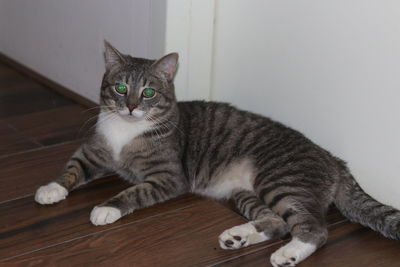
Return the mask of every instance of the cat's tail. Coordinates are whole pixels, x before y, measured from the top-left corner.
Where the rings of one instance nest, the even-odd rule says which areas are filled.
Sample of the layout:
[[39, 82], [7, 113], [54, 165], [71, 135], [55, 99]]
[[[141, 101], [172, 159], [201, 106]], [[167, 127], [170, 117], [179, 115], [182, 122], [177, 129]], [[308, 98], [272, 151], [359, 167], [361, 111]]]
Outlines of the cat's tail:
[[338, 209], [350, 220], [371, 228], [388, 238], [400, 240], [400, 211], [390, 206], [380, 203], [363, 191], [354, 178], [346, 168], [342, 175], [342, 180], [337, 189], [336, 198], [334, 202]]

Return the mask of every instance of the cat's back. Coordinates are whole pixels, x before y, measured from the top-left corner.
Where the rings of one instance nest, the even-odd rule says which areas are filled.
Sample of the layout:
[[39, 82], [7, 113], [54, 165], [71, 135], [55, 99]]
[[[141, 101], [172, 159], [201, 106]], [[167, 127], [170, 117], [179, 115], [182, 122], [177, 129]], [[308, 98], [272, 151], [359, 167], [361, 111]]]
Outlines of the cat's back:
[[259, 142], [264, 142], [271, 137], [290, 134], [298, 134], [298, 133], [266, 117], [242, 110], [226, 103], [202, 101], [192, 101], [188, 102], [178, 102], [180, 118], [180, 123], [179, 127], [184, 135], [181, 139], [183, 149], [188, 156], [186, 161], [197, 161], [196, 165], [201, 163], [202, 160], [212, 161], [224, 155], [239, 156], [247, 153], [247, 151]]
[[185, 131], [185, 133], [191, 136], [207, 138], [207, 136], [212, 137], [222, 137], [221, 134], [226, 134], [225, 139], [229, 137], [246, 135], [246, 133], [254, 132], [257, 128], [262, 127], [266, 128], [271, 127], [276, 128], [276, 130], [287, 128], [281, 124], [261, 115], [239, 109], [227, 103], [208, 101], [186, 101], [182, 102], [178, 102], [178, 106], [180, 114], [180, 120], [181, 126]]
[[189, 102], [178, 102], [180, 121], [179, 125], [181, 136], [180, 140], [183, 153], [183, 161], [188, 172], [194, 177], [198, 175], [201, 169], [210, 169], [209, 176], [212, 176], [214, 169], [217, 169], [218, 165], [226, 165], [236, 160], [245, 159], [256, 161], [260, 159], [274, 158], [272, 151], [277, 149], [285, 155], [299, 148], [306, 149], [312, 153], [325, 154], [324, 150], [320, 148], [299, 132], [269, 118], [236, 108], [227, 103], [200, 101], [191, 101]]

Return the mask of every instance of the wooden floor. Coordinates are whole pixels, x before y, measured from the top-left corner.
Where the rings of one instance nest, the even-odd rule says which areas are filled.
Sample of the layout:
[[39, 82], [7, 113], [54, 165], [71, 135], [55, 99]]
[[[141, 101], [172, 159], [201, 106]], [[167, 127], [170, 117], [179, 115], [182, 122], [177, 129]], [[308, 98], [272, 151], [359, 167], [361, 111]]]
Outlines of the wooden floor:
[[[224, 251], [218, 247], [217, 237], [223, 230], [245, 222], [243, 218], [223, 204], [189, 194], [156, 206], [135, 212], [110, 225], [95, 227], [89, 221], [89, 214], [93, 206], [111, 197], [129, 185], [114, 176], [106, 177], [72, 192], [66, 200], [52, 206], [42, 206], [35, 203], [32, 196], [36, 188], [57, 176], [67, 159], [79, 145], [93, 122], [92, 117], [96, 112], [71, 101], [23, 75], [5, 64], [0, 64], [0, 266], [270, 266], [269, 257], [272, 252], [284, 244], [286, 240], [274, 240], [236, 251]], [[400, 243], [386, 239], [359, 225], [350, 223], [334, 210], [329, 215], [330, 235], [328, 244], [298, 266], [371, 266], [378, 267], [400, 266]]]

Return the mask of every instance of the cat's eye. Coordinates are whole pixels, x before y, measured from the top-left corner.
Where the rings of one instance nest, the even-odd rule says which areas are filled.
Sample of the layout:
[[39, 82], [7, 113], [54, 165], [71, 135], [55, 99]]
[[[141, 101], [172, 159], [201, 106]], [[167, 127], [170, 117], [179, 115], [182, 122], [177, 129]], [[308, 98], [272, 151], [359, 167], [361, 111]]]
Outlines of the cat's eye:
[[143, 97], [148, 98], [150, 98], [154, 97], [155, 93], [156, 93], [154, 89], [152, 88], [145, 88], [142, 93]]
[[128, 89], [127, 85], [123, 83], [116, 83], [114, 87], [116, 92], [123, 95], [127, 93], [127, 89]]

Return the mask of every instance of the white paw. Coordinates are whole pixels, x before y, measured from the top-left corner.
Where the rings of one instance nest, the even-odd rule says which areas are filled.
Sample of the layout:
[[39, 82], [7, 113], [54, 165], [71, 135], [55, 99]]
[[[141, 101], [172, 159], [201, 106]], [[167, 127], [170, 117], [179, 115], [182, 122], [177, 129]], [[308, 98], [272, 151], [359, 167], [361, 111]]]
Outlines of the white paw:
[[281, 248], [280, 248], [271, 255], [271, 260], [270, 258], [271, 263], [274, 267], [278, 267], [289, 266], [291, 267], [296, 265], [298, 262], [296, 256], [295, 258], [295, 253], [289, 253], [284, 250]]
[[219, 237], [219, 244], [222, 249], [236, 249], [247, 246], [267, 240], [269, 238], [262, 232], [257, 232], [256, 228], [250, 223], [246, 223], [238, 226], [233, 227], [224, 231]]
[[90, 218], [90, 220], [95, 226], [109, 224], [114, 222], [120, 218], [121, 218], [121, 212], [119, 209], [111, 207], [94, 207], [94, 208], [91, 213]]
[[292, 267], [299, 263], [310, 255], [316, 250], [316, 246], [312, 244], [303, 242], [296, 238], [293, 238], [291, 242], [280, 248], [271, 255], [271, 264], [275, 267], [280, 267], [287, 266]]
[[36, 192], [35, 197], [35, 201], [41, 204], [52, 204], [60, 201], [61, 200], [65, 199], [68, 194], [68, 193], [67, 189], [55, 182], [52, 182], [47, 185], [43, 186], [41, 186]]

